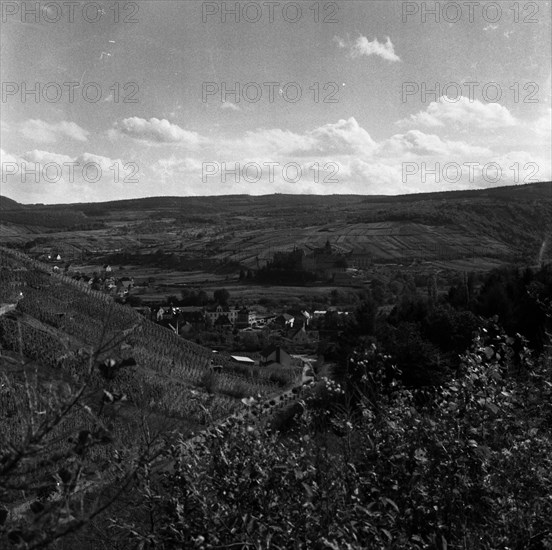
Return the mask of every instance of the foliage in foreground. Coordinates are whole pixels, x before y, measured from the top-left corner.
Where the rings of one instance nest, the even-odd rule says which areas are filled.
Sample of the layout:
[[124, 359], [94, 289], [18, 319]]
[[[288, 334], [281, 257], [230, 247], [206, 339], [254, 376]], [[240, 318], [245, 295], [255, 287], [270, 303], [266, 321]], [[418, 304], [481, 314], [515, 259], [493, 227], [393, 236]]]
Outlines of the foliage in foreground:
[[364, 549], [405, 548], [533, 549], [552, 548], [552, 372], [549, 359], [533, 359], [526, 347], [514, 352], [515, 339], [502, 336], [491, 323], [474, 342], [471, 351], [463, 356], [456, 376], [431, 393], [406, 390], [389, 377], [388, 359], [372, 348], [352, 356], [350, 374], [356, 378], [360, 398], [354, 401], [335, 382], [325, 382], [326, 408], [307, 402], [294, 432], [284, 437], [251, 427], [237, 428], [231, 437], [216, 434], [192, 452], [173, 446], [174, 468], [159, 484], [143, 471], [142, 489], [148, 522], [114, 521], [114, 529], [132, 537], [134, 547], [147, 548]]

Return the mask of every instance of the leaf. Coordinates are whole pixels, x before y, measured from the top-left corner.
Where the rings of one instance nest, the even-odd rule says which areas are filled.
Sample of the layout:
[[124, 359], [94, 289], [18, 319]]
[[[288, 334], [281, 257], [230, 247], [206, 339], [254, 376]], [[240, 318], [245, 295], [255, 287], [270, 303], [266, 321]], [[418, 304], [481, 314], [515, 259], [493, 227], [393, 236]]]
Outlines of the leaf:
[[338, 544], [334, 541], [330, 541], [327, 539], [323, 537], [321, 540], [321, 541], [326, 547], [327, 548], [331, 550], [340, 550], [340, 548]]
[[399, 512], [399, 508], [396, 503], [392, 500], [386, 497], [382, 497], [382, 501], [390, 505], [394, 508], [396, 512]]
[[486, 408], [494, 414], [496, 415], [497, 414], [499, 410], [497, 406], [492, 403], [488, 403], [490, 402], [486, 403]]
[[493, 348], [487, 346], [481, 349], [483, 350], [480, 351], [483, 351], [487, 357], [487, 359], [491, 359], [493, 357], [494, 353], [494, 352]]
[[255, 518], [252, 517], [247, 524], [246, 528], [246, 532], [251, 533], [254, 531], [256, 521]]
[[491, 458], [492, 454], [490, 448], [487, 446], [479, 446], [475, 451], [482, 460], [489, 459]]

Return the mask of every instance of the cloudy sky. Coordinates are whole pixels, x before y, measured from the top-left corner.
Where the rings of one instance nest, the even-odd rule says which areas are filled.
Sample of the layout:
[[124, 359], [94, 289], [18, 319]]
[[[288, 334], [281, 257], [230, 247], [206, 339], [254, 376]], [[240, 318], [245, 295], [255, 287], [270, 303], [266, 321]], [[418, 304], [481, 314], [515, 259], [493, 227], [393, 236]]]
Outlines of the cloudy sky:
[[[1, 41], [2, 114], [1, 118], [2, 194], [25, 203], [95, 201], [146, 196], [293, 193], [393, 194], [495, 186], [551, 179], [551, 2], [468, 2], [338, 1], [256, 2], [142, 1], [132, 2], [77, 2], [72, 7], [60, 2], [2, 2]], [[438, 15], [424, 12], [423, 5], [437, 8]]]

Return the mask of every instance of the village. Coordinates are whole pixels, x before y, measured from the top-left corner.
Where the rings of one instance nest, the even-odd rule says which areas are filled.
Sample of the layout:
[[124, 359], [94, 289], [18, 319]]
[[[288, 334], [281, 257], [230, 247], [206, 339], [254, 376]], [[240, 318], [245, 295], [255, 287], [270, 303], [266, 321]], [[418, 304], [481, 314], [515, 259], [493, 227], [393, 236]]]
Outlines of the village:
[[[140, 298], [140, 288], [149, 283], [123, 275], [124, 271], [108, 264], [98, 266], [91, 274], [76, 270], [70, 262], [65, 260], [62, 251], [53, 250], [40, 256], [41, 260], [52, 265], [52, 272], [63, 274], [88, 285], [91, 289], [111, 295], [115, 301], [131, 307], [145, 318], [170, 330], [182, 338], [211, 349], [217, 357], [212, 366], [214, 370], [244, 366], [252, 366], [278, 368], [302, 368], [303, 380], [307, 381], [312, 377], [315, 364], [319, 367], [322, 360], [321, 347], [336, 338], [350, 312], [332, 304], [324, 309], [299, 309], [280, 307], [269, 308], [261, 304], [231, 304], [229, 292], [223, 288], [214, 291], [211, 298], [202, 290], [181, 293], [183, 297], [169, 296], [162, 300], [143, 302]], [[280, 266], [289, 258], [298, 257], [304, 262], [304, 253], [296, 251], [276, 255], [273, 265]], [[338, 265], [334, 272], [344, 274], [344, 266]]]

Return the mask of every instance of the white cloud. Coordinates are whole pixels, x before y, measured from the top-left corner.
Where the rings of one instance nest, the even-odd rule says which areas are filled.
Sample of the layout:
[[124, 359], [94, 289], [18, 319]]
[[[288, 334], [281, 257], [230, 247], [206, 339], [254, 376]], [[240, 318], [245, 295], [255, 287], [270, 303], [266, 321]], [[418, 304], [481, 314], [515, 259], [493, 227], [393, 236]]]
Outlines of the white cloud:
[[221, 106], [221, 109], [236, 111], [240, 111], [241, 110], [239, 106], [237, 104], [230, 102], [224, 101]]
[[37, 163], [43, 165], [50, 163], [54, 163], [61, 166], [65, 163], [73, 162], [74, 159], [71, 157], [66, 155], [54, 153], [47, 151], [35, 149], [22, 154], [21, 158], [29, 163]]
[[301, 134], [281, 129], [262, 129], [247, 132], [244, 138], [223, 141], [221, 149], [238, 156], [246, 154], [256, 158], [265, 157], [269, 154], [277, 158], [286, 157], [315, 156], [324, 158], [338, 155], [367, 154], [376, 149], [376, 144], [367, 131], [360, 126], [354, 117], [347, 119], [341, 119], [337, 122], [327, 124]]
[[2, 184], [5, 184], [8, 174], [13, 173], [13, 170], [17, 167], [20, 160], [17, 156], [11, 154], [0, 148], [0, 172]]
[[86, 142], [88, 139], [89, 132], [82, 128], [74, 122], [62, 121], [55, 123], [49, 123], [39, 119], [30, 119], [23, 123], [21, 129], [21, 134], [28, 139], [38, 143], [54, 143], [63, 138], [67, 138], [81, 142]]
[[459, 97], [457, 101], [452, 101], [447, 96], [442, 96], [435, 102], [431, 102], [426, 110], [412, 115], [408, 118], [398, 121], [399, 126], [418, 125], [433, 128], [449, 126], [466, 126], [470, 128], [487, 129], [492, 130], [497, 128], [512, 127], [516, 125], [517, 121], [506, 107], [496, 103], [484, 103], [478, 100], [472, 100], [464, 96]]
[[190, 174], [201, 170], [202, 162], [197, 159], [191, 157], [179, 158], [173, 155], [171, 157], [159, 159], [152, 165], [152, 169], [157, 176], [166, 177], [173, 176], [179, 174]]
[[[122, 120], [114, 125], [114, 129], [118, 132], [134, 139], [146, 142], [152, 144], [180, 144], [192, 148], [196, 147], [206, 142], [206, 138], [195, 132], [186, 130], [175, 124], [170, 123], [168, 120], [164, 119], [151, 118], [148, 120], [138, 117], [131, 117]], [[112, 132], [111, 137], [115, 136]]]
[[394, 47], [389, 37], [386, 37], [386, 43], [380, 42], [375, 37], [371, 42], [365, 36], [359, 35], [356, 40], [352, 42], [348, 36], [346, 40], [338, 36], [334, 36], [334, 40], [337, 44], [339, 48], [348, 49], [348, 55], [352, 58], [356, 58], [364, 56], [369, 56], [376, 55], [388, 61], [395, 62], [401, 61], [400, 57], [395, 54]]
[[533, 123], [528, 123], [528, 126], [541, 138], [546, 142], [552, 141], [552, 108], [548, 108], [544, 114]]
[[124, 179], [130, 175], [121, 160], [85, 152], [75, 157], [49, 151], [35, 149], [16, 156], [0, 149], [0, 158], [2, 166], [2, 193], [16, 200], [26, 203], [60, 203], [105, 200], [122, 197], [128, 190], [129, 179]]
[[376, 144], [367, 131], [360, 126], [354, 117], [350, 117], [348, 120], [342, 119], [335, 123], [329, 123], [306, 133], [306, 139], [308, 146], [305, 153], [326, 155], [359, 154], [367, 154], [375, 150]]
[[[183, 159], [181, 168], [175, 169], [179, 162], [170, 158], [164, 172], [165, 179], [170, 179], [174, 172], [175, 180], [186, 181], [186, 194], [268, 193], [330, 193], [390, 194], [437, 190], [447, 187], [453, 189], [489, 186], [481, 177], [481, 171], [472, 173], [462, 163], [469, 162], [482, 166], [496, 159], [496, 155], [490, 148], [458, 140], [449, 140], [414, 129], [377, 142], [352, 117], [299, 133], [278, 129], [261, 129], [246, 134], [243, 138], [217, 142], [217, 149], [209, 160], [213, 173], [202, 183], [200, 162], [193, 164], [189, 158]], [[454, 184], [422, 177], [422, 166], [430, 172], [436, 166], [443, 167], [451, 163], [457, 163], [463, 170], [460, 181]], [[404, 162], [414, 163], [419, 169], [413, 178], [406, 179], [402, 176]], [[284, 168], [289, 165], [292, 180], [298, 165], [303, 173], [297, 183], [285, 177]], [[254, 182], [246, 180], [255, 178], [254, 162], [261, 168], [261, 178]], [[276, 163], [273, 180], [268, 179], [270, 169], [267, 163]], [[243, 170], [246, 163], [253, 163], [248, 177], [244, 177]], [[505, 171], [501, 185], [509, 183], [505, 178], [512, 176]], [[166, 189], [174, 189], [168, 181]], [[226, 177], [221, 176], [226, 167]], [[238, 174], [233, 173], [238, 167]]]
[[[550, 179], [550, 162], [545, 159], [546, 146], [541, 147], [540, 155], [531, 155], [523, 149], [532, 150], [530, 139], [527, 146], [501, 139], [502, 133], [496, 133], [494, 141], [487, 139], [485, 133], [469, 131], [469, 140], [460, 138], [458, 132], [452, 140], [414, 127], [376, 142], [353, 116], [299, 132], [278, 128], [262, 128], [239, 135], [213, 138], [199, 153], [181, 148], [168, 150], [151, 147], [140, 159], [139, 183], [132, 186], [113, 181], [115, 160], [85, 152], [75, 157], [35, 149], [18, 157], [3, 152], [5, 159], [39, 162], [79, 162], [76, 180], [71, 183], [66, 178], [54, 185], [21, 184], [16, 175], [8, 178], [8, 184], [2, 186], [8, 196], [28, 202], [73, 202], [87, 200], [103, 200], [139, 196], [178, 195], [216, 195], [238, 193], [265, 194], [277, 192], [286, 193], [321, 193], [390, 194], [485, 187], [515, 183], [516, 172], [510, 168], [518, 163], [518, 183], [523, 183], [532, 173], [535, 163], [539, 170], [534, 176], [539, 180]], [[96, 183], [85, 182], [79, 171], [86, 162], [94, 162], [101, 168], [102, 178]], [[534, 136], [545, 130], [547, 120], [545, 116], [531, 127], [524, 126], [526, 134]], [[493, 162], [498, 163], [503, 173], [496, 183], [484, 176], [495, 176], [492, 168], [485, 174], [482, 167]], [[425, 113], [442, 121], [457, 120], [457, 114], [438, 111]], [[461, 167], [459, 181], [448, 181], [442, 172], [447, 165], [453, 167], [446, 175], [454, 178], [454, 167]], [[406, 176], [403, 172], [406, 164], [415, 170]], [[301, 175], [298, 181], [294, 178], [298, 167]], [[441, 172], [439, 178], [431, 173], [436, 169]], [[261, 171], [257, 180], [255, 162]], [[246, 174], [242, 171], [248, 162], [250, 167]], [[121, 179], [126, 174], [120, 165]], [[207, 165], [214, 173], [206, 172]], [[547, 108], [548, 119], [552, 115]]]
[[434, 134], [426, 134], [418, 130], [411, 130], [404, 134], [397, 134], [379, 144], [377, 152], [377, 156], [386, 157], [395, 157], [400, 158], [401, 156], [418, 157], [423, 157], [436, 156], [446, 158], [457, 158], [489, 156], [491, 152], [488, 148], [473, 145], [460, 141], [443, 140], [438, 136]]

